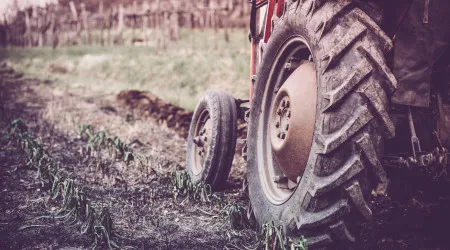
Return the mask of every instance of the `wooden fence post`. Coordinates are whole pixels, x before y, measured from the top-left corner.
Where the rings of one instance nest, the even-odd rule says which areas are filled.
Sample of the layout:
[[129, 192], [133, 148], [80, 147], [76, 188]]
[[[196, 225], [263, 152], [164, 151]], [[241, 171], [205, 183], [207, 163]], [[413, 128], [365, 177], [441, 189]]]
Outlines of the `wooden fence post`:
[[171, 23], [171, 40], [178, 41], [180, 37], [179, 17], [180, 4], [181, 3], [177, 0], [172, 0], [172, 4]]
[[118, 22], [116, 38], [117, 43], [122, 44], [123, 44], [123, 37], [122, 37], [124, 26], [124, 9], [123, 4], [121, 4], [119, 5], [118, 14]]
[[162, 38], [162, 48], [165, 49], [166, 49], [166, 39], [169, 35], [169, 33], [170, 31], [168, 26], [170, 25], [169, 14], [167, 10], [163, 12], [163, 17], [162, 15], [163, 21], [163, 26], [162, 24], [163, 29]]
[[[118, 11], [117, 7], [114, 6], [113, 8], [108, 11], [108, 18], [105, 20], [107, 20], [107, 41], [108, 45], [112, 45], [114, 44], [113, 37], [111, 34], [111, 30], [113, 29], [114, 25], [114, 17], [118, 12]], [[102, 22], [104, 23], [106, 21]]]
[[143, 2], [143, 8], [142, 6], [144, 13], [143, 12], [142, 28], [143, 36], [144, 36], [143, 40], [146, 46], [147, 44], [148, 46], [149, 38], [149, 33], [148, 29], [149, 23], [149, 3], [146, 1]]
[[137, 19], [137, 4], [136, 0], [133, 1], [132, 10], [132, 28], [132, 44], [134, 44], [136, 40], [136, 33]]
[[[143, 42], [148, 45], [151, 39], [155, 39], [157, 45], [165, 48], [167, 39], [175, 41], [180, 39], [180, 27], [191, 29], [198, 27], [202, 30], [206, 27], [213, 28], [217, 32], [224, 27], [224, 40], [229, 41], [229, 28], [238, 26], [242, 27], [243, 21], [249, 13], [250, 7], [246, 0], [198, 0], [188, 5], [184, 0], [132, 0], [132, 4], [127, 7], [122, 4], [114, 5], [108, 5], [106, 10], [103, 0], [99, 0], [98, 13], [91, 13], [83, 0], [76, 0], [80, 5], [77, 10], [75, 0], [66, 0], [70, 3], [66, 6], [58, 5], [49, 5], [45, 8], [30, 7], [25, 10], [25, 15], [20, 15], [10, 24], [2, 25], [7, 32], [8, 44], [31, 46], [43, 46], [60, 39], [62, 44], [90, 44], [94, 43], [108, 44], [123, 44], [125, 28], [132, 28], [133, 41]], [[60, 11], [55, 10], [59, 7]]]
[[25, 36], [25, 43], [27, 47], [31, 47], [32, 46], [31, 29], [30, 17], [29, 13], [29, 9], [25, 9], [25, 23], [26, 27]]
[[75, 40], [77, 44], [80, 44], [81, 42], [81, 26], [78, 18], [78, 14], [74, 3], [73, 1], [70, 1], [69, 4], [70, 9], [72, 14], [73, 20], [76, 26], [75, 37], [76, 40]]
[[44, 10], [36, 8], [36, 17], [35, 15], [36, 23], [36, 29], [37, 43], [38, 47], [43, 47], [44, 45], [44, 41], [45, 25], [45, 14]]
[[88, 15], [85, 7], [85, 3], [81, 3], [81, 18], [83, 26], [83, 32], [85, 36], [85, 40], [87, 37], [87, 43], [90, 45], [92, 43], [90, 30], [89, 26]]

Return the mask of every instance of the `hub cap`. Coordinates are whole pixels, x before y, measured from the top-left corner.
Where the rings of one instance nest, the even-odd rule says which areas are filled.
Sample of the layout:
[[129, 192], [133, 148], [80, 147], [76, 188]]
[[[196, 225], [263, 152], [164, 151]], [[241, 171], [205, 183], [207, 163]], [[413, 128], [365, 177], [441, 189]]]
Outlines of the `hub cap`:
[[258, 120], [257, 160], [258, 170], [263, 190], [268, 200], [275, 205], [282, 204], [290, 198], [298, 186], [306, 168], [311, 149], [315, 125], [317, 104], [317, 89], [315, 65], [309, 47], [302, 37], [293, 37], [282, 46], [274, 60], [262, 96], [261, 111]]
[[279, 91], [276, 95], [270, 119], [270, 135], [272, 150], [276, 161], [283, 174], [291, 180], [297, 182], [298, 177], [303, 174], [308, 158], [314, 129], [316, 110], [316, 97], [317, 93], [315, 71], [313, 62], [305, 62], [298, 67], [289, 77], [284, 83]]

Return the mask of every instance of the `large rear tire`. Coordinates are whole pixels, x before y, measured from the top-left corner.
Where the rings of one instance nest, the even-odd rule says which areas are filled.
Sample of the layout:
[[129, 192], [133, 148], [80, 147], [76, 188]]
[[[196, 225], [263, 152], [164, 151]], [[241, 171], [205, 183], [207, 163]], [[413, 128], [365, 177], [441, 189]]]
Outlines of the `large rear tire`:
[[[248, 177], [250, 201], [256, 218], [259, 224], [273, 222], [284, 227], [291, 236], [305, 235], [309, 247], [325, 246], [333, 242], [339, 244], [355, 241], [358, 224], [354, 222], [361, 218], [371, 219], [372, 213], [367, 201], [373, 188], [382, 193], [387, 185], [387, 178], [379, 159], [381, 155], [383, 137], [394, 137], [394, 127], [388, 116], [388, 107], [390, 96], [396, 87], [396, 80], [386, 64], [384, 56], [392, 47], [392, 42], [371, 18], [349, 1], [338, 1], [298, 0], [288, 2], [284, 15], [276, 21], [272, 35], [268, 43], [264, 45], [251, 105], [248, 138]], [[310, 149], [305, 165], [297, 179], [289, 177], [289, 186], [273, 185], [267, 173], [280, 171], [283, 167], [276, 167], [274, 154], [269, 147], [271, 140], [267, 135], [269, 130], [270, 111], [275, 99], [271, 97], [279, 88], [277, 84], [290, 76], [286, 64], [294, 60], [303, 62], [309, 58], [315, 64], [317, 91], [317, 102]], [[295, 48], [305, 46], [311, 55]], [[291, 153], [300, 153], [296, 147]], [[294, 113], [297, 107], [291, 107]], [[279, 187], [284, 190], [275, 190]]]

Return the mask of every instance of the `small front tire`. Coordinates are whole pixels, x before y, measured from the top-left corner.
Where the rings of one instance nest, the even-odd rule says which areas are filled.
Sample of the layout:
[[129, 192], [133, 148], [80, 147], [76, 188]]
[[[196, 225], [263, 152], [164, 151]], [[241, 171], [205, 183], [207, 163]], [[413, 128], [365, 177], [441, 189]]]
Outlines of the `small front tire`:
[[234, 155], [236, 145], [237, 117], [237, 112], [235, 99], [229, 94], [220, 90], [208, 90], [201, 99], [196, 108], [191, 122], [187, 144], [186, 167], [191, 179], [194, 184], [201, 183], [209, 184], [213, 190], [221, 189], [226, 182], [230, 171]]

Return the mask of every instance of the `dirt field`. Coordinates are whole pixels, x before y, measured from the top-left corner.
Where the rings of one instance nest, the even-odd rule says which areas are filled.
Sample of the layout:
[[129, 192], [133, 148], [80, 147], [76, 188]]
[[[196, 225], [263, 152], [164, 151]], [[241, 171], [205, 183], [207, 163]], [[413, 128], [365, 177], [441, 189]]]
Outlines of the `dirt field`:
[[[112, 215], [114, 240], [121, 248], [150, 249], [242, 249], [259, 247], [259, 233], [251, 229], [233, 229], [225, 216], [221, 216], [222, 209], [228, 204], [236, 203], [245, 208], [249, 206], [246, 194], [242, 187], [246, 169], [242, 158], [236, 155], [229, 184], [224, 191], [216, 193], [222, 201], [206, 204], [182, 197], [174, 199], [170, 179], [172, 172], [183, 169], [185, 157], [185, 140], [179, 130], [172, 130], [163, 119], [145, 118], [139, 112], [129, 110], [118, 102], [116, 94], [106, 95], [94, 93], [87, 98], [57, 87], [50, 81], [29, 78], [19, 75], [3, 65], [1, 69], [0, 88], [0, 130], [4, 130], [13, 119], [20, 117], [41, 140], [45, 148], [60, 164], [61, 171], [71, 175], [77, 185], [83, 189], [95, 208], [108, 207]], [[353, 249], [450, 249], [450, 215], [450, 190], [448, 184], [419, 178], [417, 173], [389, 170], [392, 182], [390, 197], [373, 197], [371, 204], [375, 220], [363, 225], [362, 239]], [[88, 235], [82, 235], [76, 226], [52, 225], [51, 220], [32, 220], [39, 216], [48, 215], [52, 208], [49, 198], [49, 191], [36, 177], [36, 171], [27, 167], [23, 152], [17, 149], [13, 143], [2, 140], [0, 147], [0, 249], [84, 249], [91, 246], [92, 238]], [[109, 135], [118, 137], [129, 144], [135, 152], [145, 155], [152, 160], [150, 168], [144, 169], [111, 159], [107, 152], [86, 153], [88, 143], [80, 136], [79, 125], [90, 124], [97, 131], [104, 131]], [[45, 224], [45, 226], [18, 230], [22, 225]], [[106, 244], [99, 248], [107, 248]]]
[[[106, 204], [110, 209], [113, 217], [116, 239], [121, 247], [131, 246], [142, 249], [219, 248], [245, 244], [250, 246], [257, 240], [256, 233], [252, 230], [232, 230], [226, 218], [220, 218], [221, 207], [216, 204], [205, 204], [180, 198], [174, 201], [170, 181], [171, 173], [177, 169], [183, 169], [185, 153], [185, 140], [164, 125], [152, 120], [143, 120], [121, 108], [115, 100], [116, 96], [108, 96], [98, 100], [87, 99], [53, 88], [45, 82], [33, 79], [15, 79], [3, 74], [1, 88], [2, 111], [1, 127], [3, 131], [11, 118], [21, 117], [33, 132], [37, 134], [50, 154], [59, 160], [65, 171], [71, 172], [76, 183], [86, 191], [92, 201], [99, 206]], [[25, 167], [23, 154], [10, 145], [3, 145], [0, 152], [1, 186], [0, 245], [10, 249], [43, 249], [67, 247], [74, 248], [88, 248], [92, 240], [77, 233], [76, 228], [60, 226], [19, 231], [17, 229], [35, 217], [47, 214], [46, 207], [48, 193], [35, 178], [36, 172]], [[132, 142], [134, 150], [151, 157], [154, 170], [144, 173], [139, 169], [128, 168], [119, 162], [109, 162], [107, 154], [91, 157], [87, 157], [79, 152], [88, 144], [79, 137], [78, 127], [82, 124], [90, 124], [95, 128], [117, 136], [127, 142]], [[237, 203], [247, 207], [247, 198], [242, 190], [243, 163], [237, 156], [231, 182], [227, 190], [220, 194], [227, 203]], [[98, 158], [106, 162], [105, 169], [98, 169], [91, 163]]]

